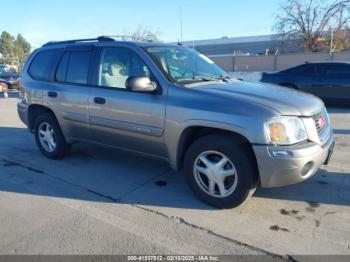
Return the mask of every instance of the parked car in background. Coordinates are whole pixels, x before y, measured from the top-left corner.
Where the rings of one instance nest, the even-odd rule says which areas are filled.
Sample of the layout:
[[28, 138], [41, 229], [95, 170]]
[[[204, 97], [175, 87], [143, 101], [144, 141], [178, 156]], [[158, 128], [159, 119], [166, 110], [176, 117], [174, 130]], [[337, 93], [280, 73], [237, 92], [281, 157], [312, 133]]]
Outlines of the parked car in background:
[[9, 89], [17, 89], [18, 87], [18, 83], [20, 79], [20, 75], [16, 72], [11, 70], [6, 66], [4, 65], [0, 65], [0, 81], [5, 82], [8, 86]]
[[46, 157], [54, 159], [62, 158], [69, 152], [71, 144], [78, 142], [90, 142], [140, 153], [165, 160], [175, 169], [183, 172], [191, 189], [202, 200], [216, 207], [235, 207], [242, 203], [259, 183], [264, 187], [279, 187], [303, 181], [314, 175], [321, 166], [329, 162], [333, 146], [333, 134], [327, 111], [322, 101], [312, 95], [273, 85], [240, 81], [232, 78], [209, 58], [192, 49], [179, 45], [170, 45], [152, 42], [119, 42], [107, 37], [100, 37], [96, 39], [87, 39], [48, 43], [32, 53], [22, 72], [22, 100], [17, 104], [20, 118], [34, 134], [39, 149]]
[[261, 82], [277, 84], [313, 94], [323, 99], [327, 104], [346, 105], [350, 105], [350, 63], [342, 62], [315, 62], [311, 63], [307, 63], [285, 70], [275, 73], [263, 73]]

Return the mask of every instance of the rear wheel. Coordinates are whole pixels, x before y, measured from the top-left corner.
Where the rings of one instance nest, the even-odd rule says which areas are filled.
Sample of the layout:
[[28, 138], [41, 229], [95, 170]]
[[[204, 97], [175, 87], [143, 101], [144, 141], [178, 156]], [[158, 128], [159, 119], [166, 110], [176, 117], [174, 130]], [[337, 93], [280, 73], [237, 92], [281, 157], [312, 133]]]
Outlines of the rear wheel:
[[70, 145], [66, 143], [66, 142], [60, 127], [56, 119], [52, 113], [45, 113], [38, 116], [35, 121], [34, 132], [36, 140], [37, 145], [42, 153], [47, 157], [53, 159], [59, 159], [64, 157], [70, 150]]
[[195, 195], [205, 202], [213, 206], [220, 208], [232, 208], [237, 206], [244, 202], [249, 195], [250, 191], [253, 187], [255, 174], [255, 164], [251, 158], [247, 146], [241, 143], [237, 142], [231, 137], [223, 137], [214, 135], [210, 135], [199, 139], [191, 145], [186, 154], [184, 165], [184, 173], [188, 183]]

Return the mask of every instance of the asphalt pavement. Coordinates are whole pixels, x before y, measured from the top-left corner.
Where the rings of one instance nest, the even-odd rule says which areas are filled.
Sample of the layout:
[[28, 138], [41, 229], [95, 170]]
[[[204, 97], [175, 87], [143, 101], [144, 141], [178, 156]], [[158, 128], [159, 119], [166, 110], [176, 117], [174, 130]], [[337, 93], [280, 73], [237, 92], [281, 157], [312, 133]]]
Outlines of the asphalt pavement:
[[293, 186], [273, 189], [258, 189], [249, 201], [239, 208], [227, 210], [218, 210], [204, 204], [195, 198], [186, 185], [182, 176], [170, 169], [167, 163], [133, 154], [87, 144], [74, 145], [72, 153], [62, 161], [47, 160], [37, 149], [33, 135], [28, 132], [18, 118], [16, 111], [17, 98], [0, 99], [0, 254], [214, 254], [238, 254], [263, 255], [268, 260], [281, 260], [300, 255], [339, 254], [350, 255], [350, 109], [329, 109], [336, 139], [335, 151], [331, 163], [310, 180]]

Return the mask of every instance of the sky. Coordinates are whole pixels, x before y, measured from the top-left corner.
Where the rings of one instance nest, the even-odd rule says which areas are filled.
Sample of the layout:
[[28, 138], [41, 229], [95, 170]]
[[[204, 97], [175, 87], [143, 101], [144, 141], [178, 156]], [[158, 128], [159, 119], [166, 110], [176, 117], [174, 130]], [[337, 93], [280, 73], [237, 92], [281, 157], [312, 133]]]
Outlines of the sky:
[[249, 0], [243, 1], [237, 0], [127, 0], [15, 0], [1, 1], [1, 9], [7, 11], [1, 12], [0, 25], [0, 31], [5, 30], [15, 35], [21, 33], [35, 48], [48, 41], [95, 37], [101, 35], [130, 35], [139, 25], [159, 31], [161, 40], [165, 42], [174, 42], [180, 40], [180, 6], [182, 11], [183, 31], [183, 41], [219, 38], [225, 36], [231, 37], [261, 35], [272, 33], [272, 28], [279, 4], [281, 0]]

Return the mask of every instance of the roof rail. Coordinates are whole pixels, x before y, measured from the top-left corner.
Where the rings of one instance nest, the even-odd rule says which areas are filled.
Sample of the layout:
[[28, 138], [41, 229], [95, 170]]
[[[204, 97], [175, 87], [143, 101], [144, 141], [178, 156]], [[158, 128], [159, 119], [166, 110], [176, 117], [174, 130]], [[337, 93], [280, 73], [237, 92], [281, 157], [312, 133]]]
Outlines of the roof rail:
[[51, 41], [44, 44], [43, 45], [42, 47], [50, 46], [54, 45], [65, 44], [72, 44], [80, 42], [88, 42], [97, 41], [101, 42], [108, 41], [114, 41], [114, 39], [110, 37], [106, 36], [100, 36], [96, 38], [77, 39], [73, 40], [57, 41]]
[[107, 35], [104, 37], [115, 39], [119, 39], [123, 41], [126, 41], [128, 39], [134, 41], [141, 41], [150, 42], [154, 42], [156, 41], [150, 38], [147, 38], [147, 35], [146, 37], [141, 39], [136, 36], [130, 35]]

